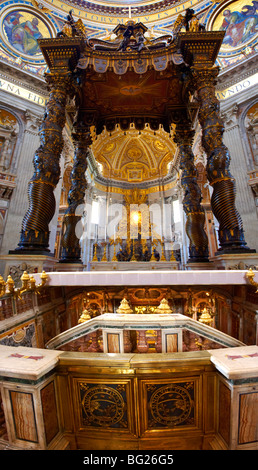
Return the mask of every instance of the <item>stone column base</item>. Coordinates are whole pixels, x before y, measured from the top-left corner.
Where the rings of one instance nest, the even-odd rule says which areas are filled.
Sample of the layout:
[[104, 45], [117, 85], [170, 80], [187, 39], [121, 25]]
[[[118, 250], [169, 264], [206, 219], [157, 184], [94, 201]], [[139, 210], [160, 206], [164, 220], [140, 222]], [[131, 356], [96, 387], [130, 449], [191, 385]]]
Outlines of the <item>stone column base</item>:
[[214, 265], [214, 269], [241, 270], [245, 270], [250, 268], [254, 269], [258, 269], [258, 253], [238, 253], [234, 254], [225, 254], [217, 255], [209, 259]]
[[55, 269], [54, 270], [58, 272], [73, 272], [84, 271], [85, 267], [86, 266], [81, 263], [71, 263], [59, 262], [55, 265]]
[[211, 270], [216, 269], [213, 262], [211, 261], [212, 262], [207, 261], [209, 262], [188, 262], [185, 266], [186, 270]]
[[55, 270], [55, 266], [58, 262], [58, 259], [51, 255], [47, 256], [47, 255], [10, 254], [0, 256], [0, 274], [6, 279], [9, 274], [14, 281], [19, 281], [24, 271], [28, 271], [28, 274], [39, 273], [43, 271], [47, 272], [51, 272]]

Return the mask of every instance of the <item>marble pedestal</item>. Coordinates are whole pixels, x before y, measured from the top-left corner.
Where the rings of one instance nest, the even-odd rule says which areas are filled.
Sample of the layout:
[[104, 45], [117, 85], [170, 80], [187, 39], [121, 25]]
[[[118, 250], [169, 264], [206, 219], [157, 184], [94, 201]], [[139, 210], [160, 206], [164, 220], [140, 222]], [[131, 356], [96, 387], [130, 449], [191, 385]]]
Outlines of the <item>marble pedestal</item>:
[[54, 271], [59, 272], [77, 272], [84, 271], [85, 267], [86, 266], [81, 263], [66, 263], [58, 262], [55, 264]]
[[55, 370], [61, 351], [49, 351], [42, 349], [35, 349], [27, 347], [13, 347], [0, 345], [0, 389], [8, 437], [8, 444], [12, 447], [30, 450], [43, 450], [59, 448], [66, 448], [63, 437], [61, 433], [58, 404], [58, 399], [56, 395], [56, 377]]
[[190, 262], [185, 265], [185, 269], [188, 270], [195, 270], [199, 271], [206, 270], [212, 270], [217, 268], [214, 266], [214, 262], [210, 261], [212, 262]]
[[218, 371], [217, 384], [218, 415], [217, 432], [216, 436], [211, 447], [215, 450], [225, 449], [230, 450], [258, 450], [258, 346], [247, 346], [214, 350], [209, 350], [211, 357], [211, 361]]
[[243, 270], [247, 270], [250, 268], [255, 269], [258, 265], [258, 253], [240, 253], [236, 254], [219, 254], [209, 259], [214, 264], [214, 269], [220, 270], [221, 269], [230, 270], [234, 270], [238, 269]]
[[6, 279], [9, 274], [13, 279], [16, 283], [20, 278], [24, 271], [26, 271], [30, 274], [36, 273], [40, 273], [43, 271], [48, 272], [52, 272], [55, 270], [55, 266], [58, 261], [54, 256], [49, 255], [36, 255], [14, 254], [0, 256], [0, 274]]

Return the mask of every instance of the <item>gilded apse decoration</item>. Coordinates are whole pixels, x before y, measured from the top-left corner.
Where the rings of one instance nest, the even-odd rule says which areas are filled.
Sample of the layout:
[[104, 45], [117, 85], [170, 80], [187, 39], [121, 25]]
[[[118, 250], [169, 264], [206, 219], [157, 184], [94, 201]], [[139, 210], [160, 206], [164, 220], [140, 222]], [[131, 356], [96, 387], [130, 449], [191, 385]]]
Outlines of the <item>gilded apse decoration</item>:
[[181, 382], [179, 383], [173, 383], [164, 385], [156, 384], [147, 384], [148, 410], [148, 424], [149, 428], [171, 428], [177, 426], [189, 426], [193, 425], [195, 421], [194, 394], [194, 382]]
[[81, 403], [82, 425], [87, 427], [108, 428], [121, 428], [123, 429], [128, 427], [127, 416], [126, 391], [126, 386], [123, 384], [112, 384], [108, 385], [102, 384], [93, 384], [81, 382], [79, 384], [80, 399]]
[[168, 139], [168, 135], [162, 128], [154, 133], [147, 125], [140, 133], [132, 123], [130, 127], [125, 134], [118, 125], [110, 136], [106, 129], [102, 133], [92, 144], [91, 149], [95, 158], [102, 166], [102, 175], [106, 178], [133, 183], [152, 180], [168, 175], [168, 164], [174, 160], [176, 147], [172, 139]]
[[55, 74], [49, 73], [46, 78], [50, 91], [49, 100], [46, 106], [44, 118], [39, 131], [40, 141], [40, 145], [35, 154], [34, 159], [34, 174], [29, 183], [28, 191], [29, 203], [29, 208], [22, 222], [21, 238], [16, 251], [26, 250], [39, 251], [48, 251], [49, 228], [48, 226], [55, 213], [55, 204], [54, 189], [58, 182], [60, 177], [60, 169], [59, 162], [60, 156], [63, 146], [63, 140], [62, 131], [66, 121], [65, 110], [67, 98], [72, 88], [70, 73]]
[[197, 182], [198, 173], [194, 163], [194, 156], [192, 151], [192, 147], [194, 132], [191, 128], [191, 125], [186, 118], [183, 122], [181, 120], [176, 126], [174, 140], [178, 145], [180, 153], [180, 168], [182, 171], [181, 180], [181, 184], [184, 190], [183, 206], [186, 217], [186, 232], [190, 242], [189, 249], [189, 262], [195, 262], [199, 261], [204, 262], [208, 261], [208, 238], [204, 228], [205, 220], [205, 215], [204, 210], [201, 204], [202, 197], [200, 189]]
[[60, 262], [80, 262], [81, 251], [78, 237], [76, 234], [76, 226], [82, 217], [76, 213], [76, 208], [84, 203], [85, 190], [87, 186], [85, 174], [87, 167], [87, 156], [88, 148], [91, 143], [91, 137], [89, 128], [77, 126], [73, 135], [73, 139], [75, 150], [73, 168], [70, 175], [71, 186], [68, 195], [68, 207], [64, 216], [64, 221], [65, 231], [61, 243], [62, 249]]
[[211, 68], [193, 67], [192, 70], [194, 85], [197, 92], [197, 97], [199, 105], [199, 119], [202, 129], [202, 145], [207, 155], [207, 178], [213, 189], [211, 200], [212, 211], [219, 222], [219, 236], [220, 246], [219, 251], [228, 252], [248, 250], [244, 237], [243, 224], [240, 216], [235, 206], [235, 194], [236, 192], [235, 181], [230, 172], [230, 157], [229, 152], [223, 141], [224, 126], [223, 121], [220, 115], [220, 109], [219, 102], [215, 95], [215, 88], [216, 78], [219, 72], [218, 67]]

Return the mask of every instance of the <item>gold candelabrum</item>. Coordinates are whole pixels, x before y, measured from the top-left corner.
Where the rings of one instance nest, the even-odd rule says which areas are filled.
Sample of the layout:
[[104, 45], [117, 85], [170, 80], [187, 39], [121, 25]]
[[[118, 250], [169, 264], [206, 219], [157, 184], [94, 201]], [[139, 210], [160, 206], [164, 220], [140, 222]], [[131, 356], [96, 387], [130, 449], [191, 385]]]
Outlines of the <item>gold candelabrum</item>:
[[258, 282], [254, 281], [254, 278], [255, 274], [251, 268], [247, 271], [246, 276], [246, 277], [251, 285], [255, 287], [256, 287], [256, 292], [254, 293], [258, 293]]
[[102, 262], [106, 262], [108, 261], [107, 256], [106, 249], [107, 251], [107, 243], [106, 241], [102, 243], [102, 246], [104, 246], [104, 250], [103, 255], [101, 261]]
[[98, 261], [97, 255], [97, 251], [98, 243], [94, 243], [94, 252], [93, 256], [92, 261]]
[[25, 292], [33, 292], [40, 295], [41, 290], [46, 284], [48, 278], [47, 274], [43, 270], [40, 276], [41, 280], [41, 284], [36, 284], [36, 281], [33, 275], [29, 275], [25, 270], [20, 278], [22, 284], [20, 288], [15, 288], [15, 284], [14, 281], [10, 275], [8, 275], [6, 282], [4, 280], [2, 276], [0, 276], [0, 297], [7, 295], [11, 295], [12, 297], [21, 299], [21, 295]]
[[[149, 261], [160, 261], [162, 262], [167, 261], [165, 254], [164, 245], [165, 244], [164, 240], [155, 239], [150, 240], [151, 252], [151, 256]], [[117, 258], [116, 247], [118, 244], [122, 245], [122, 240], [119, 236], [115, 239], [111, 238], [109, 241], [105, 241], [100, 243], [104, 248], [103, 254], [100, 262], [108, 262], [107, 251], [107, 246], [112, 246], [113, 244], [114, 250], [112, 259], [112, 263], [118, 261]], [[129, 247], [132, 242], [132, 256], [130, 260], [132, 262], [137, 261], [136, 254], [136, 249], [135, 245], [136, 241], [135, 239], [127, 239], [127, 244]], [[98, 243], [97, 242], [93, 244], [94, 249], [93, 250], [93, 254], [92, 261], [97, 262], [99, 261], [97, 254]], [[155, 250], [160, 242], [161, 250], [160, 259], [155, 256]], [[140, 242], [142, 246], [144, 252], [147, 244], [145, 239], [141, 239]], [[172, 262], [176, 261], [173, 250], [171, 251], [170, 261]]]
[[161, 249], [161, 254], [160, 261], [166, 261], [166, 258], [164, 252], [164, 239], [162, 239], [161, 241], [160, 239]]

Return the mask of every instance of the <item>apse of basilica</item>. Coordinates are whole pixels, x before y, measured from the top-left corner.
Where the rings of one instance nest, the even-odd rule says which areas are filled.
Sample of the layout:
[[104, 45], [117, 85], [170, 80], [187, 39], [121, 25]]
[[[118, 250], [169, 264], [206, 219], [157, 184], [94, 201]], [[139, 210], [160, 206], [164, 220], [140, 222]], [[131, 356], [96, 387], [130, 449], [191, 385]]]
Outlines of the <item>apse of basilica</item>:
[[0, 0], [0, 292], [0, 448], [7, 450], [122, 450], [126, 451], [195, 450], [258, 450], [258, 307], [258, 226], [257, 75], [258, 2], [253, 0], [198, 1], [119, 1]]

